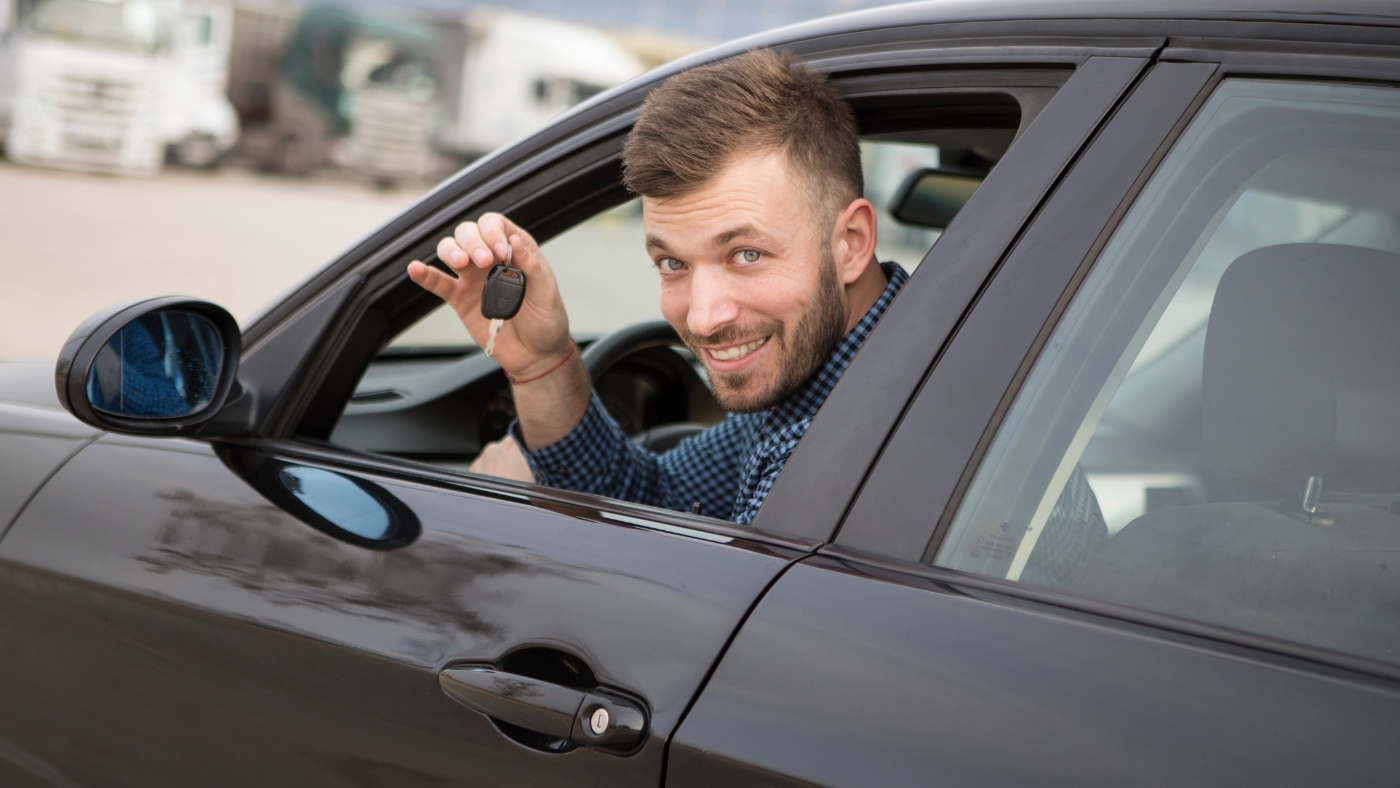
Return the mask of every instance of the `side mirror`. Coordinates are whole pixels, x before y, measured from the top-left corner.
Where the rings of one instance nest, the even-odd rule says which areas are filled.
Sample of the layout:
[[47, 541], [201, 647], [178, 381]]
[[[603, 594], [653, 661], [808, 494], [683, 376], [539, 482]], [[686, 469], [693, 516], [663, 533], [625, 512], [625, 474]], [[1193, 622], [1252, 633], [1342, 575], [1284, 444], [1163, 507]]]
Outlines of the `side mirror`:
[[226, 310], [208, 302], [184, 297], [163, 297], [113, 305], [90, 317], [71, 335], [60, 353], [54, 377], [61, 405], [80, 420], [99, 429], [129, 434], [166, 436], [191, 434], [217, 414], [234, 390], [242, 336], [236, 322]]
[[895, 194], [889, 211], [895, 219], [903, 223], [941, 230], [945, 229], [986, 177], [982, 174], [944, 169], [925, 168], [916, 171], [907, 177]]

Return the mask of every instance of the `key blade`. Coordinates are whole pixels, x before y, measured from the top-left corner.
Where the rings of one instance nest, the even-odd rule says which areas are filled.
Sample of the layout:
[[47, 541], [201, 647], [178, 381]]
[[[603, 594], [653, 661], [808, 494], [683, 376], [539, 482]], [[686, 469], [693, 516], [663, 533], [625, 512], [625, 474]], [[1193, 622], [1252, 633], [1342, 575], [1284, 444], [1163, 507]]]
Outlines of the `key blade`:
[[500, 319], [494, 319], [490, 321], [488, 342], [484, 352], [487, 357], [492, 357], [494, 350], [494, 346], [498, 335], [503, 325], [504, 321]]

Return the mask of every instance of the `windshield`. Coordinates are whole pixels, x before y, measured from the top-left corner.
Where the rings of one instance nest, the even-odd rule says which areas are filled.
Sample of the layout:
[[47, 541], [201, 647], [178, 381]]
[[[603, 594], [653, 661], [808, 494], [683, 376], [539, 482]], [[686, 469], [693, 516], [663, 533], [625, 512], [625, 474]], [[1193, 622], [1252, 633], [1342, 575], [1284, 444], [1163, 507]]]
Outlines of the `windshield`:
[[30, 34], [95, 44], [112, 48], [148, 52], [156, 51], [162, 43], [160, 5], [154, 0], [111, 0], [42, 0], [29, 17], [27, 28]]

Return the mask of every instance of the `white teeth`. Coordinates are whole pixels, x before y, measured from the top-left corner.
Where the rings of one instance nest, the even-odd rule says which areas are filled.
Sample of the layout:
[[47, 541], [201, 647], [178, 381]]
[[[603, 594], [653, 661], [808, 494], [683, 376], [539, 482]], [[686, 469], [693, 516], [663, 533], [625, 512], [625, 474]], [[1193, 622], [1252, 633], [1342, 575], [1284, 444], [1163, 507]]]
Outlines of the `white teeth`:
[[744, 345], [736, 346], [720, 350], [708, 350], [707, 352], [716, 360], [724, 361], [740, 359], [757, 349], [765, 343], [768, 338], [764, 338]]

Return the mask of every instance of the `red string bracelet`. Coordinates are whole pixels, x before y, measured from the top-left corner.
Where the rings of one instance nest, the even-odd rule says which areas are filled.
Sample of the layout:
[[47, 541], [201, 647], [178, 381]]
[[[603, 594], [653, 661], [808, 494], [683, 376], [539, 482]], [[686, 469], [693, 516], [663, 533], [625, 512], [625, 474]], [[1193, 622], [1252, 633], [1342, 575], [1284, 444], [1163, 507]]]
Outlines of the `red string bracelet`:
[[544, 377], [559, 369], [563, 364], [569, 360], [577, 349], [577, 344], [571, 338], [571, 350], [559, 363], [542, 373], [528, 378], [520, 379], [515, 378], [507, 373], [505, 374], [512, 385], [518, 385], [534, 381]]

